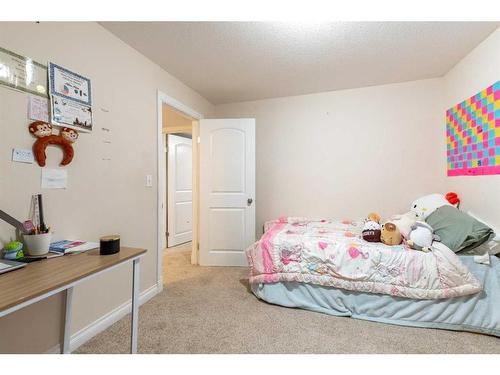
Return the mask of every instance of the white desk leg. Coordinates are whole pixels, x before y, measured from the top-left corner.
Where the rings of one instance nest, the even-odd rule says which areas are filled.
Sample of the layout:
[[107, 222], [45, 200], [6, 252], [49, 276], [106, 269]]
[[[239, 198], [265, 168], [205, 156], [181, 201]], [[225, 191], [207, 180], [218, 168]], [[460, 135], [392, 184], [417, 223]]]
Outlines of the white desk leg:
[[138, 258], [133, 261], [132, 297], [132, 306], [131, 329], [131, 350], [130, 348], [131, 355], [137, 353], [137, 344], [138, 328], [139, 290], [139, 273], [140, 259]]
[[65, 312], [65, 319], [64, 326], [63, 341], [61, 349], [61, 354], [69, 354], [70, 352], [71, 325], [72, 311], [72, 305], [73, 287], [69, 287], [71, 288], [66, 289]]

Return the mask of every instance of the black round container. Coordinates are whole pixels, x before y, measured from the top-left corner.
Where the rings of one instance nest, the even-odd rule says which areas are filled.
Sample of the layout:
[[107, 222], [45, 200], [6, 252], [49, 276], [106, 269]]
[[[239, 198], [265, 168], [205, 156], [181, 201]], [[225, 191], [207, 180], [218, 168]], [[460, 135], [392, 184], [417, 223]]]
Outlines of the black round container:
[[103, 255], [109, 255], [117, 253], [120, 251], [120, 236], [118, 235], [107, 235], [109, 236], [104, 236], [100, 238], [100, 254]]

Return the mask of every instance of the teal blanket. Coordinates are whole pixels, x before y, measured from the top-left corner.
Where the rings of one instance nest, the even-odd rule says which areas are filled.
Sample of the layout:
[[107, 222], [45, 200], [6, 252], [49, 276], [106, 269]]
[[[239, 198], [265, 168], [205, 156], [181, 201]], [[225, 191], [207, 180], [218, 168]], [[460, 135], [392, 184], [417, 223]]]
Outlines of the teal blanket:
[[267, 284], [255, 284], [251, 286], [254, 294], [259, 298], [270, 303], [285, 306], [305, 309], [337, 316], [345, 316], [354, 318], [398, 325], [476, 332], [500, 337], [500, 258], [491, 256], [491, 266], [476, 264], [471, 256], [460, 256], [461, 260], [483, 285], [484, 289], [481, 293], [448, 299], [430, 300], [416, 300], [377, 294], [359, 293], [335, 288], [302, 283], [286, 282]]

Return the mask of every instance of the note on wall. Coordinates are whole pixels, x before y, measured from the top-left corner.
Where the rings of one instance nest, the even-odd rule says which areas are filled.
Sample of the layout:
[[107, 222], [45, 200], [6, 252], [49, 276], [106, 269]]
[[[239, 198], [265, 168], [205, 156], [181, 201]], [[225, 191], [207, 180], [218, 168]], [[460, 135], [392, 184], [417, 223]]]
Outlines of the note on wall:
[[500, 174], [500, 81], [497, 82], [473, 96], [449, 109], [446, 113], [447, 159], [447, 166], [448, 176]]
[[[102, 127], [101, 128], [101, 157], [103, 161], [112, 161], [112, 129], [107, 125]], [[100, 109], [99, 115], [102, 116], [102, 123], [108, 124], [110, 121], [109, 117], [110, 110], [102, 107]]]
[[67, 170], [63, 169], [42, 168], [41, 185], [42, 189], [67, 189], [67, 181], [68, 179]]
[[48, 99], [40, 96], [29, 95], [28, 102], [28, 116], [30, 120], [47, 122], [49, 121], [48, 110], [49, 105], [48, 103]]

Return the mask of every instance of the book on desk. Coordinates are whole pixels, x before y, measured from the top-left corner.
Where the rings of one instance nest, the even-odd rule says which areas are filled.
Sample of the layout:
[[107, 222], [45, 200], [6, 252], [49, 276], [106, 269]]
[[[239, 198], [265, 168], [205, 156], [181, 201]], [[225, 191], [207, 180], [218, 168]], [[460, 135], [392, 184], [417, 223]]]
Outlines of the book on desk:
[[50, 244], [49, 252], [63, 255], [66, 254], [83, 252], [89, 250], [98, 248], [100, 244], [93, 242], [88, 242], [76, 240], [77, 241], [69, 240], [62, 240]]
[[94, 249], [99, 248], [99, 244], [94, 242], [77, 241], [69, 240], [62, 240], [50, 244], [49, 251], [48, 253], [40, 255], [30, 255], [26, 254], [24, 257], [17, 260], [19, 262], [26, 263], [30, 263], [46, 259], [50, 259], [61, 256], [66, 255], [82, 253], [83, 252]]

